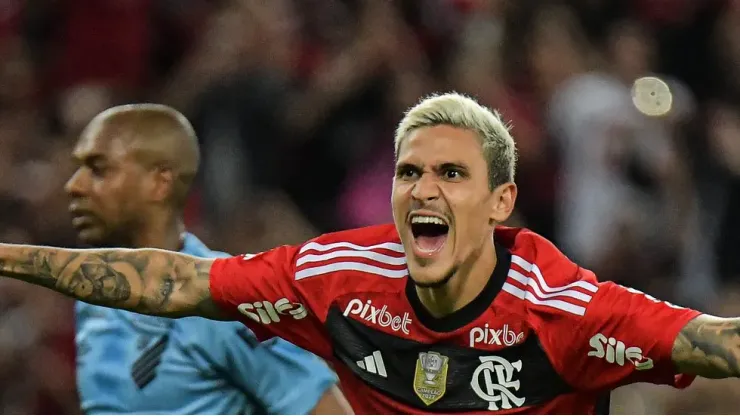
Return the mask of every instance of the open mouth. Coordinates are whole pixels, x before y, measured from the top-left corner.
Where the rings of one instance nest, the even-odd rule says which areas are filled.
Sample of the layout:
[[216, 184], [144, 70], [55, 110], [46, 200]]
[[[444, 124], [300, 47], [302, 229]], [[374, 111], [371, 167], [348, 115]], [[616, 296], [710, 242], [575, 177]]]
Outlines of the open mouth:
[[449, 226], [446, 221], [441, 218], [433, 216], [425, 216], [419, 215], [411, 217], [411, 229], [416, 246], [422, 253], [429, 254], [438, 252], [445, 244], [449, 230]]

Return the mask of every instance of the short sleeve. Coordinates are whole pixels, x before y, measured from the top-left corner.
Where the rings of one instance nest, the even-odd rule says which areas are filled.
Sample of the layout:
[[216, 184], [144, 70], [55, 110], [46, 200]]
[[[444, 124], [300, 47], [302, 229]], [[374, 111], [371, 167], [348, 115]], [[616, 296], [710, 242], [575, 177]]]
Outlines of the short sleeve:
[[[693, 380], [693, 376], [678, 375], [672, 360], [672, 346], [681, 329], [701, 312], [676, 306], [656, 299], [639, 291], [621, 286], [611, 282], [596, 283], [596, 291], [587, 303], [583, 315], [563, 314], [553, 323], [544, 340], [546, 348], [554, 358], [559, 371], [569, 383], [582, 390], [609, 390], [622, 385], [640, 382], [671, 385], [675, 387], [687, 387]], [[579, 269], [579, 273], [591, 274], [587, 270]]]
[[245, 255], [215, 260], [210, 272], [210, 289], [212, 298], [226, 313], [250, 327], [260, 340], [264, 340], [277, 336], [323, 356], [329, 353], [328, 345], [322, 337], [323, 327], [312, 308], [321, 303], [320, 294], [307, 293], [296, 287], [294, 278], [296, 247], [283, 246], [255, 255]]
[[194, 363], [204, 374], [216, 369], [222, 377], [244, 393], [257, 409], [261, 409], [269, 414], [308, 414], [316, 405], [330, 387], [337, 383], [336, 375], [316, 356], [284, 340], [277, 338], [261, 343], [256, 338], [244, 325], [236, 322], [214, 322], [199, 318], [184, 318], [178, 322], [176, 330], [181, 332], [178, 340], [186, 340], [182, 346]]
[[260, 397], [265, 408], [269, 414], [307, 414], [314, 409], [320, 400], [329, 389], [337, 383], [337, 377], [324, 362], [314, 355], [282, 339], [277, 339], [261, 343], [254, 351], [258, 365], [253, 374], [260, 374], [259, 381], [254, 384], [254, 394]]

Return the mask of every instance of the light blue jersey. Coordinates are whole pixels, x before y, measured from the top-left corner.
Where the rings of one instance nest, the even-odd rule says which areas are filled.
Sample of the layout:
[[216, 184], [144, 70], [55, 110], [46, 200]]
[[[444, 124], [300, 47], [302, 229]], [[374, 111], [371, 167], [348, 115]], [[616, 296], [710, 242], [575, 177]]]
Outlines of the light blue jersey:
[[[178, 319], [157, 318], [78, 302], [76, 306], [77, 320], [77, 378], [82, 410], [90, 414], [305, 414], [314, 408], [325, 391], [336, 382], [336, 377], [318, 358], [283, 340], [275, 339], [260, 344], [242, 323], [213, 321], [194, 317]], [[225, 257], [224, 253], [211, 251], [193, 235], [187, 234], [183, 252], [200, 257]]]

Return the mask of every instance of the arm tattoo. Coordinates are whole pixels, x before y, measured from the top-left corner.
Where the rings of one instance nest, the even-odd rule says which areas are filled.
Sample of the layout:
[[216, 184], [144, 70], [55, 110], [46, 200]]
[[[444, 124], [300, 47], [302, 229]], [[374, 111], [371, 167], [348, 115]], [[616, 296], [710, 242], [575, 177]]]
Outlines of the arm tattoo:
[[672, 353], [672, 359], [679, 372], [710, 378], [740, 377], [740, 318], [720, 318], [708, 315], [701, 315], [688, 323], [680, 332], [674, 343]]
[[193, 315], [200, 315], [215, 319], [222, 318], [217, 307], [210, 299], [209, 278], [212, 259], [202, 259], [178, 253], [152, 249], [138, 249], [74, 250], [32, 246], [0, 245], [0, 275], [25, 281], [52, 289], [85, 302], [154, 315], [175, 317]]

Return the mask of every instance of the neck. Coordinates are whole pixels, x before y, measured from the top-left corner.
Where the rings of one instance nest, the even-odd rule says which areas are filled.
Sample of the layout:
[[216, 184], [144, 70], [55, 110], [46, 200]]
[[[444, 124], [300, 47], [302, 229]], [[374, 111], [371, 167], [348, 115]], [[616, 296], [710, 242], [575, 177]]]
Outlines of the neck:
[[460, 266], [446, 283], [439, 287], [422, 287], [416, 286], [416, 291], [420, 301], [433, 317], [439, 318], [455, 312], [470, 303], [482, 292], [489, 280], [496, 266], [498, 260], [492, 239], [488, 239], [488, 241], [479, 252], [474, 253], [469, 259]]
[[132, 239], [132, 244], [134, 248], [155, 248], [172, 251], [178, 251], [182, 249], [182, 235], [185, 231], [184, 223], [180, 217], [173, 217], [162, 221], [153, 221], [143, 224], [142, 228]]

